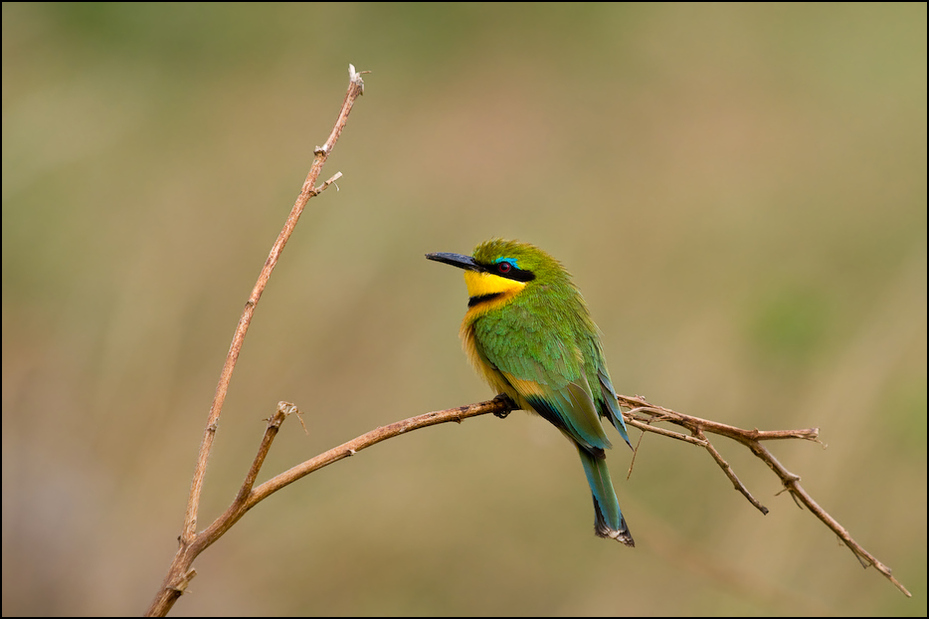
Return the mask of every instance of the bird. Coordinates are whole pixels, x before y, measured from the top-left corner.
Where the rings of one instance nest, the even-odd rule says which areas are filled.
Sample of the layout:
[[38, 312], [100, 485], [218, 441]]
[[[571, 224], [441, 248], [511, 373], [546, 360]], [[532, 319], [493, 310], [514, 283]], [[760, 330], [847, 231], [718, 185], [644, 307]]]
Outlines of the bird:
[[634, 541], [622, 513], [606, 463], [605, 450], [612, 447], [601, 420], [606, 417], [631, 449], [627, 431], [604, 356], [599, 330], [591, 318], [586, 302], [563, 265], [543, 250], [529, 243], [495, 238], [477, 245], [471, 256], [443, 252], [426, 254], [427, 259], [462, 269], [469, 296], [468, 306], [460, 331], [463, 348], [476, 371], [495, 391], [509, 397], [520, 409], [534, 412], [552, 424], [577, 447], [590, 488], [595, 511], [595, 534], [634, 548]]

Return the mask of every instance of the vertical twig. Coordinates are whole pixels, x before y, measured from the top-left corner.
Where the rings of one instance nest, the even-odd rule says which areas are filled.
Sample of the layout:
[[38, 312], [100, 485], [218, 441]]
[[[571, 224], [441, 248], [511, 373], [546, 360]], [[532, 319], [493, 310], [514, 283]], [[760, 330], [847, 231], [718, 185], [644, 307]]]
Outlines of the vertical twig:
[[314, 150], [314, 160], [300, 193], [279, 235], [274, 244], [246, 303], [236, 329], [222, 369], [200, 446], [186, 510], [183, 528], [179, 540], [180, 546], [159, 593], [149, 610], [149, 614], [165, 615], [196, 572], [188, 568], [196, 554], [190, 552], [197, 538], [196, 531], [199, 506], [207, 464], [224, 402], [235, 366], [256, 307], [285, 246], [293, 231], [309, 199], [317, 195], [340, 177], [340, 172], [317, 188], [316, 183], [323, 166], [339, 138], [356, 99], [363, 94], [364, 84], [361, 75], [368, 72], [357, 73], [353, 65], [349, 65], [350, 82], [336, 122], [326, 143]]
[[180, 543], [189, 543], [195, 535], [199, 503], [207, 462], [232, 374], [257, 304], [270, 278], [271, 274], [309, 199], [317, 195], [341, 174], [335, 176], [317, 189], [315, 184], [323, 166], [336, 143], [344, 127], [355, 100], [363, 94], [364, 84], [353, 65], [349, 65], [350, 81], [338, 118], [328, 139], [324, 145], [315, 149], [315, 158], [298, 197], [277, 239], [274, 244], [246, 303], [238, 324], [220, 376], [201, 443], [196, 467], [192, 482]]

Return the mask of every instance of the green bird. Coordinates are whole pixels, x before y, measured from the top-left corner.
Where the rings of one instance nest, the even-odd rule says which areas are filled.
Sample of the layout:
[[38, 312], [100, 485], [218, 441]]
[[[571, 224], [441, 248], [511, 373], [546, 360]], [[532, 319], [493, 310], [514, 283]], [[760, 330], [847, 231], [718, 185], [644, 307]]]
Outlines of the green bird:
[[537, 247], [523, 242], [494, 239], [478, 245], [471, 256], [449, 253], [430, 253], [426, 258], [464, 269], [464, 277], [470, 297], [460, 333], [464, 348], [474, 368], [495, 390], [508, 396], [522, 409], [535, 412], [557, 427], [577, 447], [593, 497], [596, 535], [617, 540], [628, 546], [634, 546], [634, 541], [623, 517], [605, 460], [605, 449], [612, 447], [600, 420], [605, 416], [630, 446], [626, 428], [605, 361], [598, 330], [591, 318], [585, 301], [566, 270], [559, 262]]

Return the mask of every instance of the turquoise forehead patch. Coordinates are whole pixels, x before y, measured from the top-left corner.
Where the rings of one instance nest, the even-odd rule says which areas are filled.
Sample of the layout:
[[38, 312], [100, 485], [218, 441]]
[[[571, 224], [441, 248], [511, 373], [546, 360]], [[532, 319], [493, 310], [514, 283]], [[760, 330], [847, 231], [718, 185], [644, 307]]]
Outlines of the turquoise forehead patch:
[[515, 258], [503, 257], [499, 257], [492, 262], [496, 264], [503, 262], [508, 262], [519, 269], [518, 262]]

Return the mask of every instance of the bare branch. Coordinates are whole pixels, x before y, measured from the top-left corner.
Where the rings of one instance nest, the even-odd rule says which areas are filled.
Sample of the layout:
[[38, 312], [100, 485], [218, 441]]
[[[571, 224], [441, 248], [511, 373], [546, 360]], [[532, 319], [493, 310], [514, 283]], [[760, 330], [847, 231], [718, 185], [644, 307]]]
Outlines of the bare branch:
[[721, 423], [686, 415], [649, 403], [640, 396], [633, 397], [616, 395], [620, 405], [631, 410], [623, 412], [626, 422], [645, 431], [660, 433], [664, 435], [675, 434], [674, 438], [690, 438], [668, 431], [659, 432], [651, 423], [666, 422], [686, 428], [697, 440], [689, 441], [705, 448], [733, 483], [735, 489], [742, 493], [752, 504], [765, 515], [769, 510], [756, 500], [738, 478], [733, 469], [706, 437], [705, 433], [721, 435], [743, 444], [757, 457], [767, 464], [798, 503], [804, 505], [846, 544], [865, 567], [873, 566], [909, 598], [913, 595], [892, 575], [891, 570], [863, 548], [837, 521], [813, 500], [800, 484], [800, 477], [788, 471], [761, 442], [768, 440], [800, 439], [813, 441], [822, 444], [818, 436], [818, 428], [778, 431], [747, 430]]
[[317, 195], [340, 177], [341, 173], [335, 175], [317, 189], [315, 185], [323, 166], [331, 153], [344, 127], [356, 99], [363, 94], [364, 84], [360, 75], [351, 64], [349, 70], [350, 82], [337, 119], [328, 139], [323, 146], [314, 149], [314, 159], [301, 191], [274, 244], [246, 303], [236, 329], [222, 369], [200, 446], [185, 514], [184, 524], [179, 540], [180, 547], [160, 591], [147, 613], [155, 615], [165, 615], [184, 589], [179, 584], [186, 576], [190, 563], [199, 551], [191, 555], [191, 550], [199, 540], [196, 534], [197, 519], [205, 472], [223, 405], [235, 366], [256, 307], [285, 246], [293, 231], [309, 199]]
[[315, 157], [300, 193], [277, 239], [274, 244], [246, 303], [235, 333], [221, 373], [201, 444], [190, 493], [181, 540], [182, 544], [191, 542], [196, 528], [198, 508], [207, 463], [215, 435], [215, 431], [235, 365], [256, 307], [285, 246], [293, 231], [309, 199], [315, 196], [342, 175], [338, 173], [317, 190], [315, 184], [323, 166], [331, 153], [344, 127], [355, 100], [363, 93], [363, 81], [350, 64], [350, 83], [337, 120], [325, 145], [314, 150]]
[[499, 396], [492, 400], [446, 410], [431, 412], [378, 428], [302, 463], [262, 484], [252, 492], [246, 504], [247, 510], [274, 492], [321, 468], [357, 453], [366, 448], [388, 439], [422, 428], [452, 421], [459, 423], [465, 419], [490, 413], [498, 415], [507, 413], [517, 408], [508, 398]]
[[[799, 484], [799, 477], [787, 471], [760, 442], [790, 438], [818, 441], [816, 429], [777, 431], [747, 430], [687, 415], [649, 404], [640, 397], [616, 396], [623, 406], [636, 405], [632, 410], [623, 412], [626, 423], [646, 431], [681, 440], [706, 449], [738, 490], [757, 508], [766, 514], [768, 510], [756, 500], [740, 481], [731, 467], [707, 437], [706, 433], [722, 435], [744, 444], [774, 471], [794, 497], [825, 523], [846, 543], [865, 566], [873, 565], [907, 596], [912, 597], [904, 586], [891, 575], [890, 569], [861, 547], [842, 526], [815, 502]], [[459, 423], [465, 419], [490, 413], [502, 418], [517, 407], [510, 399], [502, 395], [492, 400], [461, 407], [428, 413], [380, 427], [306, 461], [252, 489], [251, 485], [284, 418], [291, 413], [298, 413], [296, 407], [285, 402], [279, 403], [278, 411], [270, 420], [257, 454], [241, 489], [230, 507], [208, 527], [196, 536], [194, 543], [186, 549], [184, 565], [189, 566], [193, 559], [223, 535], [250, 509], [275, 492], [311, 473], [381, 442], [421, 428], [454, 421]], [[652, 416], [651, 422], [663, 421], [675, 424], [692, 431], [694, 438], [656, 427], [639, 419]], [[179, 597], [195, 572], [191, 570], [169, 588]]]
[[[283, 472], [257, 487], [253, 486], [273, 442], [286, 416], [300, 413], [293, 404], [281, 401], [270, 419], [255, 456], [239, 490], [229, 507], [204, 530], [196, 534], [198, 510], [206, 468], [222, 407], [236, 362], [256, 307], [285, 245], [309, 199], [318, 195], [341, 177], [340, 171], [316, 187], [320, 172], [343, 130], [354, 102], [364, 91], [363, 73], [349, 65], [350, 82], [338, 118], [326, 143], [314, 150], [314, 160], [300, 193], [264, 265], [242, 313], [219, 380], [201, 443], [178, 549], [171, 566], [147, 614], [151, 616], [165, 616], [187, 588], [196, 571], [191, 566], [195, 558], [224, 534], [250, 509], [275, 492], [319, 469], [353, 455], [375, 444], [421, 428], [491, 413], [504, 419], [517, 406], [503, 394], [492, 400], [446, 410], [427, 413], [375, 429]], [[744, 445], [769, 466], [798, 503], [804, 505], [842, 539], [863, 565], [875, 567], [907, 596], [912, 596], [891, 574], [891, 570], [860, 546], [840, 524], [819, 506], [799, 484], [800, 478], [784, 468], [761, 442], [772, 440], [799, 439], [819, 442], [817, 428], [777, 431], [747, 430], [721, 423], [682, 414], [647, 402], [644, 398], [618, 395], [616, 400], [627, 410], [623, 413], [626, 423], [643, 431], [686, 442], [706, 449], [736, 489], [764, 515], [769, 512], [748, 490], [706, 435], [713, 434], [727, 437]], [[661, 421], [683, 427], [690, 435], [654, 426]]]

